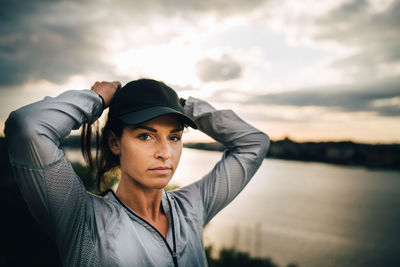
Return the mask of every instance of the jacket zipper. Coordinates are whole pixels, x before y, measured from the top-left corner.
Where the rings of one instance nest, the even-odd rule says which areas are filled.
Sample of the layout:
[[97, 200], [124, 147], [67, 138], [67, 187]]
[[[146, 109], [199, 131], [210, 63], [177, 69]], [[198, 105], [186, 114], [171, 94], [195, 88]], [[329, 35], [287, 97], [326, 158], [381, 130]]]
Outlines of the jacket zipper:
[[173, 241], [174, 249], [172, 250], [167, 241], [164, 237], [155, 227], [128, 208], [116, 195], [111, 189], [110, 189], [105, 192], [101, 195], [106, 195], [107, 191], [111, 191], [114, 196], [121, 205], [129, 212], [152, 228], [161, 238], [164, 242], [173, 259], [174, 265], [176, 267], [178, 267], [178, 264], [176, 251], [175, 230], [173, 216], [173, 214], [171, 204], [168, 196], [166, 193], [167, 200], [170, 207], [171, 215], [171, 224], [173, 237]]

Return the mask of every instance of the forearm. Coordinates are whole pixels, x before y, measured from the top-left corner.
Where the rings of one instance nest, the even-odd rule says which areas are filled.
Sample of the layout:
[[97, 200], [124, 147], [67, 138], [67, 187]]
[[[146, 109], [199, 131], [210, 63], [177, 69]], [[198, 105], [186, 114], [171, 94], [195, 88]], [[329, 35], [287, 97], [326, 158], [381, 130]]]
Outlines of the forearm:
[[5, 125], [5, 132], [9, 148], [10, 159], [13, 163], [30, 168], [41, 168], [58, 160], [63, 156], [62, 152], [59, 148], [61, 139], [69, 134], [72, 129], [78, 129], [84, 122], [92, 122], [98, 118], [102, 111], [101, 97], [89, 90], [70, 90], [54, 98], [47, 97], [41, 101], [25, 106], [11, 113]]
[[61, 239], [69, 238], [71, 231], [69, 225], [76, 225], [74, 222], [83, 216], [85, 204], [85, 189], [79, 178], [74, 172], [70, 164], [65, 158], [63, 152], [59, 147], [61, 138], [66, 137], [72, 129], [77, 129], [83, 122], [92, 122], [101, 114], [102, 106], [100, 97], [93, 92], [88, 90], [68, 91], [54, 98], [47, 97], [43, 100], [21, 108], [11, 113], [6, 123], [5, 132], [8, 144], [10, 160], [12, 165], [15, 179], [22, 194], [32, 214], [46, 230], [57, 229]]
[[186, 101], [184, 109], [185, 114], [193, 119], [196, 123], [201, 131], [221, 143], [230, 150], [240, 152], [248, 152], [258, 157], [264, 158], [269, 146], [269, 139], [267, 135], [241, 119], [232, 110], [217, 110], [206, 102], [195, 98], [191, 97]]
[[206, 102], [194, 98], [190, 98], [186, 101], [185, 110], [185, 114], [192, 118], [198, 125], [199, 129], [217, 141], [225, 145], [228, 149], [223, 155], [222, 159], [215, 165], [213, 169], [198, 182], [195, 187], [200, 189], [204, 210], [203, 222], [205, 224], [224, 207], [233, 200], [242, 189], [246, 186], [261, 164], [267, 152], [269, 145], [269, 139], [267, 135], [242, 120], [233, 112], [229, 110], [216, 110]]

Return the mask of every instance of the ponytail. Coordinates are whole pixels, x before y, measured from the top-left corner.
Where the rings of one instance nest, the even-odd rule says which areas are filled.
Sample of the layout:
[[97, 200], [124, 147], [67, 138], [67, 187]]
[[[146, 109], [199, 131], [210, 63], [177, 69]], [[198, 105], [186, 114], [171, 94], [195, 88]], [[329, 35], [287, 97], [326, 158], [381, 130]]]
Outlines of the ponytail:
[[93, 158], [92, 151], [92, 126], [87, 123], [82, 125], [81, 138], [81, 150], [83, 157], [85, 161], [89, 166], [90, 174], [95, 174], [97, 188], [100, 193], [104, 191], [109, 187], [104, 180], [105, 173], [116, 167], [120, 165], [119, 157], [113, 154], [109, 148], [108, 143], [108, 136], [112, 131], [119, 139], [122, 135], [123, 123], [118, 120], [107, 120], [106, 124], [102, 130], [100, 135], [99, 129], [99, 125], [98, 121], [94, 124], [95, 132], [95, 147], [96, 151], [94, 160]]

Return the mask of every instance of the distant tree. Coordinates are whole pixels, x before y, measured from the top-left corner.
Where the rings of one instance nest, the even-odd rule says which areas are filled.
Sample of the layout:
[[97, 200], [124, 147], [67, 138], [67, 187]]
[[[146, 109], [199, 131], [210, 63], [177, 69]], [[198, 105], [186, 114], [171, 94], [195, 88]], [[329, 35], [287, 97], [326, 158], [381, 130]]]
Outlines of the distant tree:
[[[233, 248], [224, 248], [220, 250], [217, 258], [212, 257], [212, 246], [207, 246], [205, 249], [206, 258], [210, 267], [240, 267], [244, 266], [249, 267], [279, 267], [271, 258], [251, 257], [248, 253], [239, 251]], [[298, 267], [298, 264], [291, 263], [286, 267]]]

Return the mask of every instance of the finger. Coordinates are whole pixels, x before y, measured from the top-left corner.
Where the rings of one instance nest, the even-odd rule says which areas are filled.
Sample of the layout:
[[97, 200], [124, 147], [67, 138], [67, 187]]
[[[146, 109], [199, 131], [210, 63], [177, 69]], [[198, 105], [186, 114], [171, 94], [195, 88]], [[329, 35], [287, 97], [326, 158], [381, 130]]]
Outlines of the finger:
[[96, 81], [91, 87], [92, 90], [97, 87], [98, 87], [99, 83], [99, 81]]
[[121, 83], [118, 81], [113, 81], [113, 83], [117, 88], [118, 89], [122, 87]]

